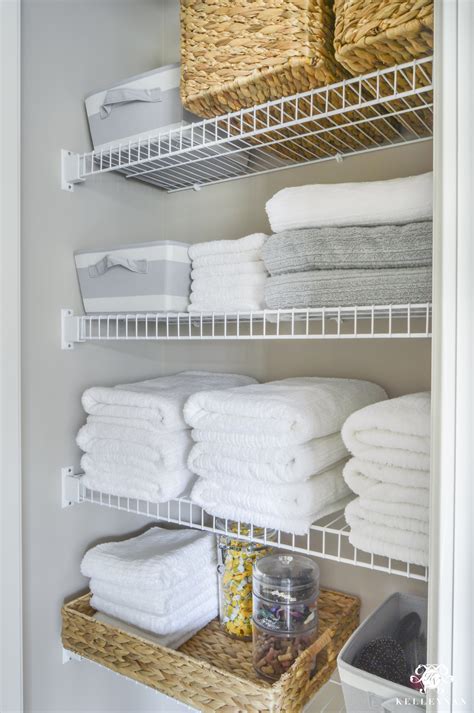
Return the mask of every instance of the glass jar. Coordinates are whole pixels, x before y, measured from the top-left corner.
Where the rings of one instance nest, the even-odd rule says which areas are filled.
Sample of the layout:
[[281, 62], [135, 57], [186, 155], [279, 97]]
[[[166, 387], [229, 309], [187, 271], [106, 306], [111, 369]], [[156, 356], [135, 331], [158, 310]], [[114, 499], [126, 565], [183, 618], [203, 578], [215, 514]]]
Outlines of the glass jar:
[[[272, 551], [270, 546], [242, 540], [221, 534], [218, 538], [219, 607], [220, 623], [225, 632], [235, 638], [246, 640], [252, 640], [252, 569], [255, 562]], [[264, 530], [260, 528], [253, 528], [253, 534], [257, 537], [263, 537]], [[249, 535], [250, 528], [240, 525], [240, 534]], [[228, 528], [237, 532], [237, 525]], [[267, 530], [267, 538], [274, 536], [273, 530], [269, 535]]]
[[273, 554], [260, 559], [255, 565], [253, 573], [253, 664], [257, 673], [268, 680], [275, 681], [288, 669], [300, 654], [316, 640], [318, 632], [318, 616], [317, 605], [319, 593], [319, 566], [311, 559], [301, 555], [291, 555]]

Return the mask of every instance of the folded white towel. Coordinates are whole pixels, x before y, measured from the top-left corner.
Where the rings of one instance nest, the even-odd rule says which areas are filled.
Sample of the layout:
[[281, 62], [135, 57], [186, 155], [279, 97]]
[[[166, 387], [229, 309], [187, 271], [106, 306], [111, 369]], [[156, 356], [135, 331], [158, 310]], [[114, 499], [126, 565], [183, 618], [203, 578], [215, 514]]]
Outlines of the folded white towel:
[[291, 229], [331, 226], [401, 224], [432, 219], [433, 209], [433, 176], [431, 172], [420, 175], [389, 180], [352, 183], [320, 184], [286, 188], [275, 194], [266, 204], [266, 210], [273, 233]]
[[420, 506], [424, 508], [428, 508], [429, 500], [429, 489], [425, 487], [411, 487], [407, 484], [402, 485], [391, 483], [383, 483], [378, 480], [363, 475], [359, 470], [348, 467], [350, 462], [346, 465], [343, 473], [345, 481], [353, 492], [371, 500], [392, 502], [400, 506], [405, 503]]
[[205, 296], [216, 293], [218, 295], [222, 293], [226, 294], [229, 291], [240, 293], [245, 291], [249, 288], [264, 287], [267, 279], [267, 274], [241, 274], [234, 268], [234, 275], [205, 277], [193, 279], [191, 287], [193, 296]]
[[110, 542], [97, 545], [86, 553], [81, 564], [81, 571], [84, 576], [91, 578], [99, 578], [128, 587], [140, 586], [144, 589], [154, 589], [158, 586], [165, 588], [183, 586], [192, 572], [196, 572], [216, 561], [214, 535], [190, 529], [178, 530], [170, 530], [154, 526], [139, 536], [120, 542]]
[[262, 512], [258, 511], [253, 507], [249, 509], [240, 506], [236, 504], [229, 505], [221, 502], [216, 505], [214, 514], [219, 517], [225, 519], [238, 521], [242, 523], [250, 523], [258, 527], [270, 528], [297, 535], [303, 535], [307, 534], [312, 524], [321, 518], [344, 509], [348, 502], [353, 499], [353, 495], [343, 498], [318, 511], [306, 516], [286, 517], [277, 513], [268, 511]]
[[139, 458], [150, 461], [154, 466], [168, 469], [185, 469], [189, 453], [193, 442], [190, 429], [168, 434], [164, 437], [153, 431], [121, 426], [112, 425], [108, 423], [90, 422], [90, 416], [87, 424], [80, 429], [76, 441], [81, 449], [93, 456], [107, 457], [111, 462], [129, 464], [131, 458]]
[[365, 521], [377, 525], [382, 525], [389, 528], [399, 529], [415, 533], [422, 533], [427, 535], [429, 531], [429, 525], [428, 521], [410, 517], [403, 516], [400, 512], [393, 514], [389, 514], [385, 512], [381, 512], [374, 508], [373, 501], [371, 507], [367, 508], [363, 505], [360, 498], [356, 498], [346, 506], [346, 516], [349, 511], [349, 518], [352, 515]]
[[225, 477], [216, 477], [216, 480], [198, 479], [193, 488], [190, 498], [213, 515], [239, 518], [228, 513], [245, 511], [248, 515], [248, 521], [261, 526], [270, 526], [278, 520], [302, 520], [297, 532], [306, 532], [312, 521], [330, 506], [351, 494], [342, 477], [342, 462], [332, 468], [303, 482], [289, 485], [276, 484], [271, 486], [257, 481]]
[[412, 469], [429, 470], [430, 440], [430, 392], [411, 394], [368, 406], [352, 414], [345, 423], [342, 429], [342, 437], [348, 449], [355, 455], [366, 460], [386, 465]]
[[[362, 509], [395, 518], [399, 517], [414, 520], [418, 520], [428, 524], [429, 520], [429, 507], [411, 503], [391, 501], [379, 500], [364, 496], [360, 496], [358, 500]], [[384, 484], [380, 484], [383, 489]]]
[[219, 308], [221, 304], [231, 302], [237, 304], [241, 302], [257, 302], [263, 306], [264, 292], [264, 284], [244, 287], [215, 287], [210, 283], [207, 289], [203, 288], [199, 288], [195, 293], [194, 288], [190, 294], [190, 303], [206, 303], [210, 305], [214, 308]]
[[262, 253], [261, 248], [233, 253], [211, 254], [196, 258], [193, 259], [192, 264], [193, 269], [203, 268], [218, 267], [232, 265], [237, 268], [241, 264], [247, 264], [250, 262], [261, 263], [262, 259]]
[[360, 458], [352, 458], [347, 463], [344, 469], [344, 477], [349, 485], [349, 479], [352, 474], [360, 475], [364, 476], [372, 481], [395, 484], [407, 488], [429, 488], [430, 473], [427, 471], [383, 465]]
[[165, 616], [156, 616], [139, 610], [133, 607], [118, 605], [93, 595], [91, 599], [91, 606], [97, 610], [159, 635], [174, 637], [184, 631], [195, 628], [196, 623], [204, 619], [206, 624], [216, 617], [218, 608], [217, 593], [217, 588], [204, 603], [198, 606], [196, 601], [194, 608], [187, 611], [177, 610]]
[[189, 576], [186, 586], [176, 587], [164, 590], [160, 585], [153, 589], [143, 589], [138, 586], [129, 588], [100, 579], [92, 578], [89, 584], [90, 589], [93, 594], [114, 604], [126, 606], [132, 608], [158, 616], [168, 615], [175, 611], [182, 611], [193, 610], [195, 604], [199, 606], [212, 598], [217, 590], [217, 571], [215, 565], [209, 565], [200, 569], [199, 573]]
[[210, 241], [191, 245], [189, 249], [189, 256], [193, 261], [202, 257], [218, 255], [228, 255], [241, 254], [251, 250], [260, 250], [268, 236], [262, 233], [255, 233], [236, 240], [224, 240]]
[[200, 620], [196, 621], [192, 629], [185, 631], [181, 631], [177, 634], [164, 636], [160, 636], [144, 630], [101, 612], [97, 612], [94, 616], [96, 621], [101, 622], [152, 643], [159, 646], [171, 649], [177, 649], [194, 636], [198, 631], [206, 626], [209, 621], [206, 621], [207, 615]]
[[234, 263], [204, 267], [197, 267], [191, 271], [191, 279], [197, 280], [220, 277], [226, 278], [233, 276], [254, 275], [262, 275], [266, 276], [268, 273], [263, 261], [260, 260], [254, 261], [241, 261]]
[[187, 423], [194, 428], [193, 437], [196, 441], [205, 441], [251, 447], [283, 446], [302, 443], [318, 437], [323, 437], [338, 432], [349, 414], [365, 405], [386, 398], [386, 393], [380, 386], [366, 381], [345, 379], [313, 377], [298, 377], [260, 384], [254, 384], [238, 389], [229, 389], [224, 392], [204, 391], [189, 398], [185, 405], [184, 414]]
[[183, 419], [183, 407], [188, 397], [197, 391], [212, 388], [218, 389], [254, 383], [254, 378], [231, 374], [225, 374], [196, 371], [189, 371], [130, 384], [119, 385], [114, 387], [93, 387], [86, 390], [82, 398], [83, 407], [88, 414], [133, 419], [147, 420], [155, 428], [165, 433], [185, 429], [186, 425]]
[[84, 454], [81, 460], [81, 466], [84, 472], [81, 483], [87, 488], [120, 497], [126, 497], [158, 503], [166, 502], [187, 495], [196, 477], [188, 470], [162, 470], [156, 473], [150, 473], [146, 471], [146, 463], [126, 465], [110, 463], [106, 459], [101, 461], [95, 460], [88, 454]]
[[349, 535], [349, 541], [355, 547], [370, 553], [381, 555], [405, 562], [426, 566], [428, 562], [428, 535], [398, 528], [393, 528], [375, 524], [362, 519], [346, 508], [346, 519], [351, 528]]
[[202, 442], [196, 443], [189, 454], [188, 466], [191, 471], [205, 478], [214, 473], [231, 476], [238, 479], [252, 479], [269, 483], [288, 483], [306, 480], [313, 475], [321, 472], [346, 457], [348, 453], [338, 432], [329, 436], [313, 439], [303, 444], [278, 448], [250, 448]]

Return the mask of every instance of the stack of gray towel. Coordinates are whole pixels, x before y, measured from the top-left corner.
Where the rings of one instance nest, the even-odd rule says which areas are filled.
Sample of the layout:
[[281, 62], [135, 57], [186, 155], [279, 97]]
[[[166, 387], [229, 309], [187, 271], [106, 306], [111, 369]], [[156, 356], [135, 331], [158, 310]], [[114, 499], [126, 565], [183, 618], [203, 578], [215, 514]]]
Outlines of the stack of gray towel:
[[270, 275], [265, 288], [266, 306], [273, 309], [346, 306], [354, 305], [425, 303], [431, 300], [432, 228], [432, 173], [416, 177], [367, 183], [306, 186], [281, 190], [267, 204], [267, 211], [274, 234], [266, 241], [262, 251], [263, 260]]

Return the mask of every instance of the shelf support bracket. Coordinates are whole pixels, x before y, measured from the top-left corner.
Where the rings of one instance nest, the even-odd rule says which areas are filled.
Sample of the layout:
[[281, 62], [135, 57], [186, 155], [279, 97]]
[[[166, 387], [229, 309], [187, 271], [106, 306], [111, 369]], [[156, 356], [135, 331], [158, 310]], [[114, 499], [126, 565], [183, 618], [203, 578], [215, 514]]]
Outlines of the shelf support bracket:
[[61, 349], [66, 350], [73, 350], [75, 342], [82, 342], [85, 340], [81, 338], [80, 329], [80, 318], [74, 315], [73, 310], [69, 309], [61, 309]]
[[63, 647], [62, 650], [62, 663], [64, 664], [68, 663], [72, 661], [81, 661], [82, 657], [74, 652], [70, 650]]
[[72, 193], [75, 184], [84, 182], [86, 180], [81, 176], [80, 167], [80, 155], [64, 149], [61, 149], [61, 189]]
[[68, 466], [61, 469], [61, 504], [62, 508], [70, 507], [80, 502], [80, 492], [79, 488], [80, 480], [80, 475], [74, 474], [74, 470], [72, 466]]

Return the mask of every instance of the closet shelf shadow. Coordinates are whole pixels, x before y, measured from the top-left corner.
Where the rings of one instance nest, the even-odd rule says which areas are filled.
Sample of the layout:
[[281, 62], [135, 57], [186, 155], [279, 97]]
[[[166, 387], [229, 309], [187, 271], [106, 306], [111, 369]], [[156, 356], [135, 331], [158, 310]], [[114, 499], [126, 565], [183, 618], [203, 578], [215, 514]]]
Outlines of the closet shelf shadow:
[[428, 570], [424, 567], [368, 553], [353, 547], [349, 541], [350, 529], [345, 520], [343, 511], [326, 516], [313, 524], [306, 535], [297, 535], [267, 528], [257, 528], [247, 523], [237, 523], [237, 527], [229, 520], [222, 519], [208, 513], [200, 506], [185, 498], [159, 503], [132, 498], [111, 495], [97, 490], [91, 490], [83, 485], [80, 474], [74, 474], [73, 467], [64, 467], [62, 471], [62, 506], [67, 507], [80, 503], [90, 503], [145, 516], [154, 520], [179, 526], [192, 528], [266, 545], [277, 546], [282, 549], [303, 554], [314, 555], [321, 558], [354, 566], [422, 581], [428, 581]]
[[75, 184], [95, 175], [115, 171], [170, 192], [184, 190], [312, 163], [320, 162], [431, 139], [433, 110], [432, 57], [427, 57], [349, 79], [326, 86], [164, 132], [157, 132], [99, 150], [80, 154], [64, 149], [61, 154], [61, 189], [73, 192]]
[[72, 349], [75, 343], [101, 340], [112, 341], [240, 340], [336, 339], [431, 338], [432, 308], [430, 303], [419, 304], [354, 306], [324, 308], [267, 310], [232, 313], [164, 313], [76, 315], [69, 309], [61, 310], [61, 340], [63, 349]]

